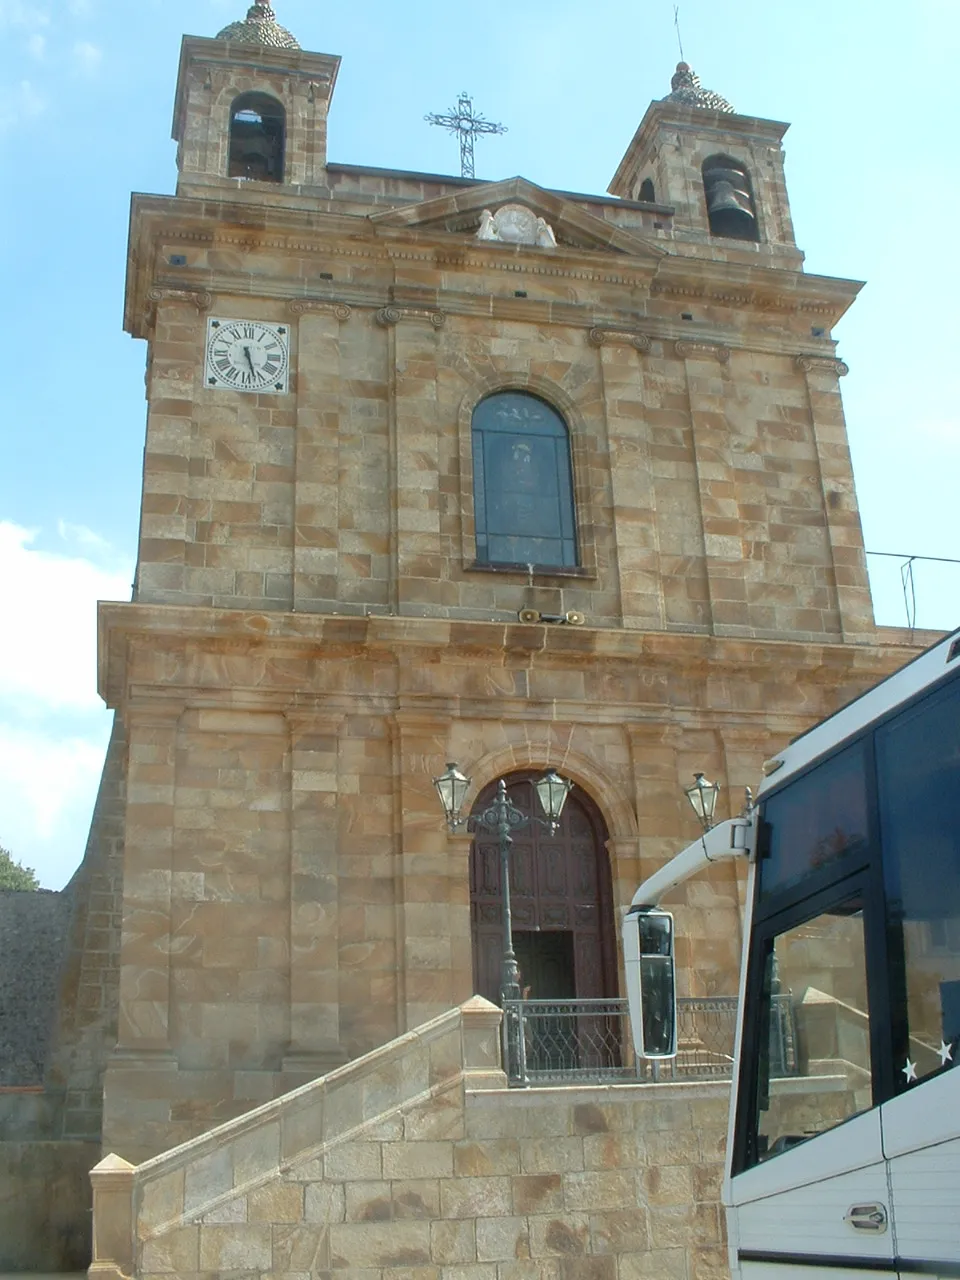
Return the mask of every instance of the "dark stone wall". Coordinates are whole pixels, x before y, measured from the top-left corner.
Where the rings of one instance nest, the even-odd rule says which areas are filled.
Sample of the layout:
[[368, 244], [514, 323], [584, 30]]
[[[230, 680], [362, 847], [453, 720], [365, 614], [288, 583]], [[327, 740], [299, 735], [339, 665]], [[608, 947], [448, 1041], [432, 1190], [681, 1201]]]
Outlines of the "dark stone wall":
[[70, 893], [0, 891], [0, 1086], [26, 1086], [42, 1084], [57, 1008], [60, 977], [68, 933], [71, 905]]
[[37, 1273], [78, 1272], [88, 1267], [91, 1259], [91, 1221], [92, 1191], [88, 1172], [100, 1160], [99, 1146], [77, 1142], [30, 1142], [0, 1142], [0, 1273], [30, 1272]]

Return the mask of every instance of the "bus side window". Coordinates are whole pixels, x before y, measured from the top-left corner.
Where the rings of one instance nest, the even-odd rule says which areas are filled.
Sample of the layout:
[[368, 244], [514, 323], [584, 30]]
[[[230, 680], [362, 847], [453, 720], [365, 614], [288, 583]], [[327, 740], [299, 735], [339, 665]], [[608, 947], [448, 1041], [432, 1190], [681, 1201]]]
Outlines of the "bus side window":
[[857, 743], [828, 759], [778, 793], [774, 793], [763, 805], [765, 849], [760, 865], [762, 900], [796, 885], [810, 874], [824, 869], [859, 848], [866, 848], [868, 837], [868, 812], [864, 744]]
[[747, 1164], [764, 1161], [872, 1107], [872, 1064], [862, 895], [834, 902], [816, 914], [768, 936], [764, 948], [757, 1046], [756, 1104]]
[[902, 951], [895, 946], [891, 987], [895, 1078], [900, 1089], [960, 1059], [960, 821], [958, 817], [957, 779], [960, 774], [960, 689], [956, 687], [934, 694], [876, 731], [876, 748], [880, 826], [888, 904], [888, 922], [893, 938], [902, 938]]

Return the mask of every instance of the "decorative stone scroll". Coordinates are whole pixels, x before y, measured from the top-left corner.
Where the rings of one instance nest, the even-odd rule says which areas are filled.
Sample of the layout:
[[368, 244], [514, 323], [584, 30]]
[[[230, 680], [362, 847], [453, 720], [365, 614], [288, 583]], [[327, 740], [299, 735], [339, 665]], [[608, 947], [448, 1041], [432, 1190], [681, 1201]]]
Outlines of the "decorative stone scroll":
[[613, 327], [595, 326], [588, 331], [588, 340], [591, 346], [601, 347], [607, 343], [626, 345], [631, 345], [644, 354], [650, 351], [652, 343], [651, 338], [646, 334], [638, 331]]
[[714, 356], [722, 364], [729, 363], [731, 356], [731, 349], [723, 344], [719, 344], [695, 341], [679, 340], [674, 343], [675, 353], [682, 359]]
[[196, 307], [198, 314], [202, 314], [213, 306], [213, 296], [209, 291], [203, 290], [198, 291], [152, 286], [145, 294], [146, 307], [144, 313], [144, 322], [147, 330], [152, 330], [156, 322], [158, 305], [164, 301], [177, 301], [190, 303]]
[[795, 364], [798, 369], [804, 372], [809, 372], [814, 369], [823, 369], [834, 373], [838, 378], [845, 376], [849, 373], [849, 366], [843, 361], [834, 357], [811, 355], [797, 355], [795, 359]]
[[195, 291], [155, 286], [147, 290], [146, 297], [148, 302], [155, 305], [166, 300], [182, 301], [192, 303], [201, 313], [211, 308], [213, 304], [213, 295], [208, 291]]
[[443, 311], [421, 308], [388, 306], [380, 309], [376, 312], [376, 320], [378, 324], [384, 327], [395, 325], [404, 319], [415, 318], [426, 318], [436, 330], [442, 328], [446, 321], [446, 315]]
[[309, 312], [330, 312], [339, 320], [346, 321], [352, 316], [352, 308], [345, 303], [334, 300], [314, 298], [298, 298], [288, 301], [287, 306], [288, 312], [294, 316], [300, 316]]
[[524, 205], [507, 203], [494, 213], [489, 209], [482, 210], [479, 229], [476, 234], [477, 240], [516, 244], [530, 245], [547, 248], [557, 247], [557, 241], [552, 227], [546, 221]]

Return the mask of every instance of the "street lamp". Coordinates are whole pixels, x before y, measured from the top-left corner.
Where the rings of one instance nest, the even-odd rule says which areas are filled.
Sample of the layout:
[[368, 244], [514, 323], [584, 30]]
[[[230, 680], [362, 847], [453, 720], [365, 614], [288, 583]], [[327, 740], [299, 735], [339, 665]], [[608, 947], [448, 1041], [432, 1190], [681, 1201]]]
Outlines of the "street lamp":
[[503, 944], [500, 992], [501, 1006], [504, 1010], [504, 1037], [508, 1069], [522, 1076], [520, 1050], [522, 1041], [517, 1013], [508, 1010], [508, 1003], [520, 1000], [519, 970], [513, 944], [509, 853], [513, 840], [510, 833], [536, 824], [546, 828], [552, 835], [556, 833], [566, 800], [574, 784], [551, 770], [533, 784], [547, 818], [524, 814], [509, 800], [504, 779], [499, 779], [495, 798], [480, 814], [461, 817], [461, 807], [472, 781], [462, 774], [454, 763], [448, 763], [446, 772], [434, 780], [449, 830], [453, 832], [469, 823], [476, 830], [481, 829], [497, 835], [499, 844], [503, 921]]
[[704, 832], [709, 831], [712, 826], [717, 802], [720, 790], [720, 783], [711, 783], [706, 780], [702, 771], [694, 774], [694, 783], [683, 791], [700, 821]]

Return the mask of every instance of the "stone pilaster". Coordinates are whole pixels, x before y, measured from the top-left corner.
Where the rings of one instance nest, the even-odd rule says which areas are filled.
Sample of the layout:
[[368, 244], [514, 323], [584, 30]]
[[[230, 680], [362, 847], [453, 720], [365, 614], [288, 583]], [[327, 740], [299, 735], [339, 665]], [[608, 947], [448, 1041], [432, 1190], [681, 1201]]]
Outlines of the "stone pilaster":
[[[137, 1161], [155, 1152], [157, 1132], [166, 1132], [176, 1091], [177, 1058], [170, 1040], [172, 903], [178, 728], [183, 709], [180, 704], [128, 708], [126, 722], [129, 742], [117, 1043], [105, 1070], [103, 1089], [103, 1148]], [[145, 1121], [142, 1110], [145, 1100], [150, 1099], [149, 1121]]]
[[836, 600], [843, 640], [847, 643], [868, 643], [873, 639], [875, 628], [862, 534], [838, 378], [847, 373], [847, 365], [830, 357], [799, 356], [795, 364], [804, 377], [823, 497], [823, 510], [836, 588]]
[[726, 373], [730, 360], [730, 351], [721, 345], [689, 341], [674, 343], [675, 353], [684, 363], [703, 535], [711, 628], [715, 634], [746, 634], [749, 630], [749, 610], [743, 573], [743, 551], [734, 473], [729, 454], [729, 430], [725, 413]]
[[350, 317], [351, 309], [342, 304], [295, 300], [287, 309], [297, 321], [297, 427], [294, 490], [293, 548], [293, 609], [301, 611], [325, 610], [338, 598], [340, 470], [340, 429], [341, 398], [340, 325]]
[[125, 834], [123, 919], [120, 958], [120, 985], [117, 1053], [126, 1058], [169, 1054], [171, 900], [175, 829], [176, 757], [178, 726], [183, 706], [176, 704], [131, 709], [128, 713], [129, 753]]
[[335, 715], [290, 714], [290, 860], [290, 1040], [283, 1064], [284, 1070], [319, 1075], [347, 1059], [340, 1045], [338, 952], [339, 948], [339, 873], [337, 803], [339, 787], [339, 735], [343, 717]]
[[438, 425], [438, 398], [437, 375], [440, 368], [439, 335], [442, 324], [441, 313], [390, 307], [378, 311], [377, 322], [387, 329], [394, 391], [391, 429], [391, 493], [395, 508], [394, 531], [394, 597], [398, 614], [437, 613], [437, 607], [459, 604], [458, 585], [437, 572], [444, 556], [440, 485], [441, 467]]
[[401, 710], [395, 717], [398, 804], [400, 831], [396, 888], [400, 964], [402, 968], [401, 1030], [409, 1030], [449, 1009], [457, 1001], [454, 992], [455, 948], [470, 944], [468, 859], [470, 842], [449, 839], [432, 778], [443, 769], [450, 729], [449, 716]]
[[662, 629], [665, 621], [656, 501], [643, 402], [643, 358], [650, 347], [650, 339], [638, 331], [593, 328], [588, 339], [597, 347], [606, 420], [618, 573], [623, 625], [640, 629]]

